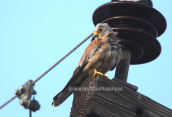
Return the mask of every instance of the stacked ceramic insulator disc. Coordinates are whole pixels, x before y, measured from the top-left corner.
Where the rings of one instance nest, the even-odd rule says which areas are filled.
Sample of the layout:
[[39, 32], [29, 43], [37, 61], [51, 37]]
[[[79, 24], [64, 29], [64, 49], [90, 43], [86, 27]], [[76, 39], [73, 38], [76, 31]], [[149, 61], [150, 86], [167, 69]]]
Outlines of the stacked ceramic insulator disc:
[[166, 21], [163, 15], [158, 11], [151, 6], [141, 3], [137, 2], [127, 1], [114, 0], [113, 2], [107, 3], [99, 7], [94, 11], [93, 16], [93, 21], [94, 25], [95, 25], [102, 22], [107, 23], [111, 26], [113, 30], [119, 32], [118, 37], [122, 39], [121, 44], [122, 45], [126, 47], [131, 49], [131, 60], [130, 64], [140, 64], [149, 62], [155, 59], [159, 56], [161, 51], [161, 47], [160, 44], [156, 38], [164, 33], [164, 32], [166, 28]]

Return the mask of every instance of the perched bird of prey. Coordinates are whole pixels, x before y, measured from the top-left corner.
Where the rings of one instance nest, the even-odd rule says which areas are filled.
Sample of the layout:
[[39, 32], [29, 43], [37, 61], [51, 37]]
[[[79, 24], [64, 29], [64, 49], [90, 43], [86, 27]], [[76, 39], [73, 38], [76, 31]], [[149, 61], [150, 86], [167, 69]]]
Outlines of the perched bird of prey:
[[100, 23], [98, 24], [97, 24], [93, 32], [94, 34], [94, 40], [88, 45], [83, 54], [80, 61], [73, 74], [73, 75], [67, 84], [62, 91], [57, 94], [53, 99], [54, 100], [52, 104], [53, 107], [55, 107], [59, 105], [65, 101], [73, 92], [74, 91], [67, 89], [70, 87], [78, 86], [81, 82], [87, 78], [87, 77], [95, 75], [97, 73], [103, 75], [110, 70], [113, 70], [118, 63], [119, 63], [121, 55], [122, 55], [121, 50], [121, 45], [117, 43], [121, 41], [121, 40], [115, 36], [119, 33], [113, 31], [110, 26], [106, 23]]

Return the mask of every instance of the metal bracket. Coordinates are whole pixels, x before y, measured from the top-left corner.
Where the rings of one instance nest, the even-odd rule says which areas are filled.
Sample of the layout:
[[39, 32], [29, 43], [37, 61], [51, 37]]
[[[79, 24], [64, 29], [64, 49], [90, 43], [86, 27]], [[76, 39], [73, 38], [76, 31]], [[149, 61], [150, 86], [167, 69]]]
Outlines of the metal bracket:
[[31, 96], [37, 94], [35, 90], [32, 88], [34, 88], [34, 84], [32, 80], [30, 80], [23, 85], [17, 90], [14, 91], [16, 92], [14, 92], [16, 96], [20, 99], [20, 103], [25, 109], [29, 109], [33, 111], [36, 111], [40, 109], [40, 103], [39, 105], [38, 101], [34, 100], [35, 99], [31, 100]]

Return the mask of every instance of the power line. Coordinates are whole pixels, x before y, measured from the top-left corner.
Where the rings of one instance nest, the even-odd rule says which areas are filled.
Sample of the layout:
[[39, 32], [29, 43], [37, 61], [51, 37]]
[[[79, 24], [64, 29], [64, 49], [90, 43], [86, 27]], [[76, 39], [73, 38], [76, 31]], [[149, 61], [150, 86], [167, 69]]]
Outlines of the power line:
[[[69, 55], [74, 51], [81, 45], [90, 38], [93, 34], [92, 32], [88, 37], [87, 37], [81, 42], [76, 46], [69, 52], [57, 62], [51, 67], [41, 75], [34, 81], [33, 80], [33, 84], [34, 84], [39, 80], [45, 75], [52, 69], [56, 66]], [[2, 108], [10, 102], [18, 96], [15, 96], [13, 97], [8, 101], [1, 106], [0, 109]]]
[[16, 95], [13, 97], [8, 101], [1, 106], [0, 109], [2, 108], [10, 102], [17, 97]]
[[32, 117], [32, 112], [30, 108], [29, 111], [29, 117]]
[[69, 55], [81, 45], [93, 35], [93, 33], [90, 34], [90, 35], [81, 42], [69, 52], [57, 62], [51, 67], [46, 71], [39, 77], [34, 81], [32, 82], [34, 83], [38, 81], [40, 79], [52, 69], [57, 65]]

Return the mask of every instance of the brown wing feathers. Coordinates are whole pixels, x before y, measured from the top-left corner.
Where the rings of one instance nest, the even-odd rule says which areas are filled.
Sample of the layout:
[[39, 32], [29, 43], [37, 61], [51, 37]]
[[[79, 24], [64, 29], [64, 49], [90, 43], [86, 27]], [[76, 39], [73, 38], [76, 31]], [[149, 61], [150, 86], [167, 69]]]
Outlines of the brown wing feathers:
[[104, 42], [100, 41], [93, 40], [87, 47], [84, 52], [80, 60], [79, 65], [81, 63], [86, 55], [87, 54], [89, 54], [93, 48], [94, 50], [95, 48], [103, 43]]

